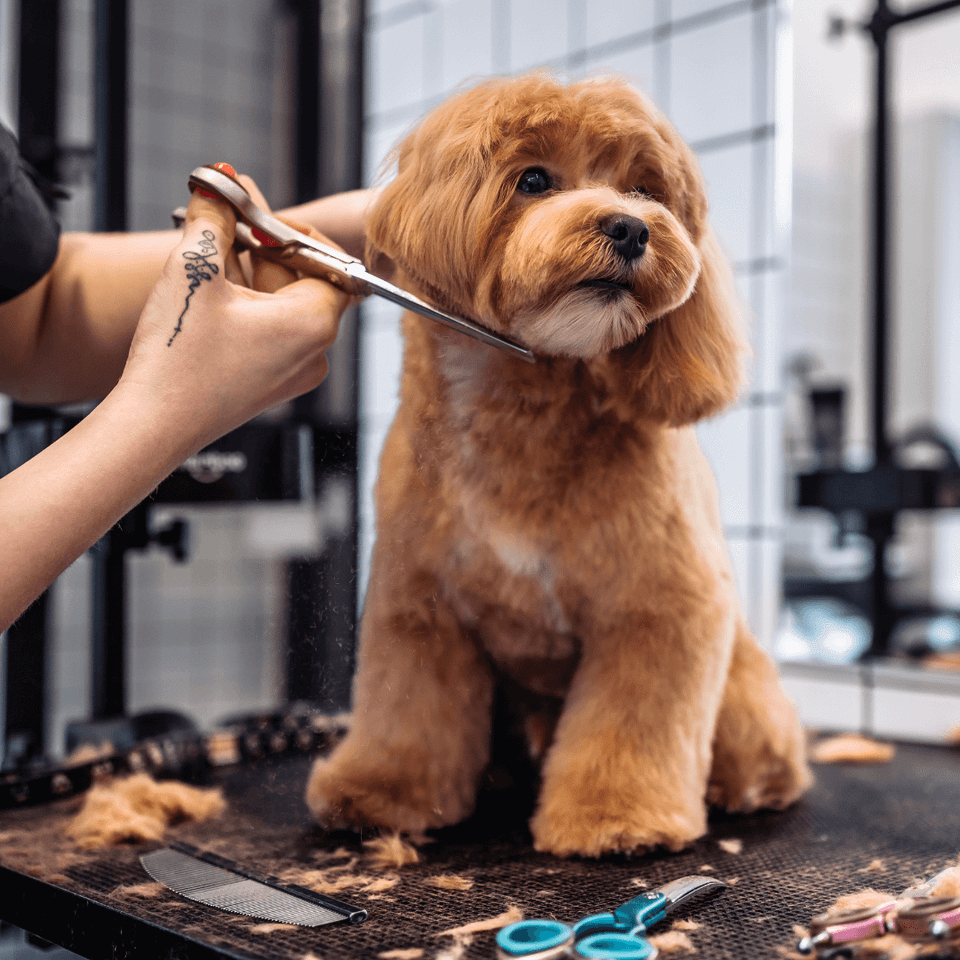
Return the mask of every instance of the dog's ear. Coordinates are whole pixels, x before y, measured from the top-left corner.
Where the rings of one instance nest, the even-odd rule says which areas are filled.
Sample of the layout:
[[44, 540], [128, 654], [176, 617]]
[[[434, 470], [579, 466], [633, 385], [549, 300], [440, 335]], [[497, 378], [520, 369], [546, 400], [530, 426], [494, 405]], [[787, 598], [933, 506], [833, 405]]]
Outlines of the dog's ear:
[[369, 263], [383, 256], [394, 261], [399, 272], [423, 295], [450, 312], [471, 314], [478, 265], [483, 262], [485, 248], [498, 236], [496, 225], [513, 192], [513, 182], [504, 177], [491, 176], [491, 159], [507, 137], [497, 105], [501, 82], [490, 81], [437, 107], [396, 149], [397, 174], [385, 187], [365, 220]]
[[639, 405], [644, 416], [672, 426], [681, 426], [715, 415], [736, 399], [745, 382], [744, 362], [749, 352], [741, 313], [728, 263], [711, 231], [708, 227], [700, 243], [701, 270], [691, 296], [679, 307], [656, 320], [639, 342]]

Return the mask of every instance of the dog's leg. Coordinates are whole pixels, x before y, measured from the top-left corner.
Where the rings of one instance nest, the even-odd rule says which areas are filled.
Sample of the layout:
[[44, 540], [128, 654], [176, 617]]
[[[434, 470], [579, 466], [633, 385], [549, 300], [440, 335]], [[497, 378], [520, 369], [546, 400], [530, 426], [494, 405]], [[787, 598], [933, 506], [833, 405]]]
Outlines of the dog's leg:
[[460, 821], [472, 812], [480, 777], [488, 760], [492, 711], [493, 681], [485, 659], [437, 594], [437, 586], [396, 563], [388, 576], [377, 569], [386, 565], [375, 550], [373, 575], [364, 613], [354, 688], [353, 721], [349, 734], [329, 758], [316, 762], [307, 788], [307, 802], [315, 817], [326, 826], [347, 827], [377, 826], [415, 833]]
[[591, 638], [574, 679], [545, 765], [539, 805], [531, 824], [537, 849], [561, 855], [577, 854], [595, 856], [614, 851], [639, 851], [661, 846], [678, 850], [706, 832], [705, 794], [713, 733], [733, 640], [733, 615], [706, 600], [700, 609], [670, 617], [654, 614], [638, 618], [616, 637]]
[[739, 624], [737, 630], [733, 657], [717, 725], [708, 795], [709, 802], [733, 812], [748, 812], [761, 808], [782, 809], [795, 801], [813, 781], [807, 761], [805, 737], [794, 706], [783, 689], [774, 663], [758, 645], [744, 625]]

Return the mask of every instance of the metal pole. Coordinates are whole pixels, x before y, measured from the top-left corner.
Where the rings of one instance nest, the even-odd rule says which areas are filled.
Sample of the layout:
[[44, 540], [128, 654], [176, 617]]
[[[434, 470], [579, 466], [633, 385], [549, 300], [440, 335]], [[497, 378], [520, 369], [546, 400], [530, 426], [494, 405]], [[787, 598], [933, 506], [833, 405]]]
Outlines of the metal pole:
[[875, 110], [873, 176], [873, 296], [874, 325], [873, 360], [873, 438], [877, 466], [889, 465], [892, 453], [887, 430], [888, 394], [889, 390], [887, 352], [889, 333], [889, 311], [891, 286], [889, 272], [889, 237], [890, 233], [888, 168], [891, 161], [889, 124], [888, 57], [888, 32], [892, 23], [886, 0], [877, 0], [877, 6], [868, 28], [875, 45]]
[[[890, 31], [900, 24], [960, 7], [960, 0], [945, 0], [904, 13], [892, 12], [886, 0], [876, 0], [876, 7], [870, 20], [863, 25], [875, 45], [875, 68], [872, 206], [873, 333], [872, 356], [872, 432], [877, 467], [893, 467], [893, 448], [888, 431], [889, 366], [888, 359], [892, 284], [890, 266], [890, 240], [892, 229], [890, 194], [890, 170], [892, 164], [889, 75], [890, 69], [888, 40]], [[895, 618], [890, 602], [886, 566], [887, 549], [894, 535], [896, 511], [867, 516], [867, 534], [873, 544], [874, 561], [871, 579], [871, 610], [873, 626], [873, 638], [867, 654], [879, 656], [887, 653]]]
[[95, 0], [94, 17], [95, 137], [95, 165], [94, 226], [97, 231], [121, 231], [127, 229], [127, 121], [128, 107], [127, 86], [128, 0]]

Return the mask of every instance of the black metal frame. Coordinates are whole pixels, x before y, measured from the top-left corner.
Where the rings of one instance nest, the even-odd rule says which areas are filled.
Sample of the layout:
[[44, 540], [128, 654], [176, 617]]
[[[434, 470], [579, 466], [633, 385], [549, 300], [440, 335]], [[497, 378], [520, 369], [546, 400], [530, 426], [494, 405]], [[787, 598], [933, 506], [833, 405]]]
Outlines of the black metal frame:
[[[22, 6], [20, 14], [18, 121], [20, 153], [51, 184], [58, 180], [58, 145], [57, 141], [60, 28], [60, 0], [38, 0]], [[6, 693], [4, 709], [4, 741], [0, 746], [0, 763], [17, 765], [42, 752], [45, 734], [46, 674], [45, 668], [48, 594], [44, 593], [8, 630], [6, 654]], [[15, 422], [35, 418], [41, 411], [14, 405], [11, 418]], [[49, 421], [35, 428], [44, 438], [51, 429]]]
[[[952, 465], [941, 471], [917, 471], [899, 466], [894, 459], [898, 444], [891, 438], [888, 427], [890, 313], [892, 284], [890, 254], [891, 202], [890, 172], [892, 167], [889, 33], [904, 24], [960, 8], [960, 0], [946, 0], [901, 12], [892, 9], [886, 0], [878, 0], [870, 20], [854, 25], [870, 36], [875, 48], [874, 115], [871, 198], [872, 342], [871, 424], [876, 463], [871, 471], [819, 470], [799, 477], [797, 506], [825, 508], [839, 514], [850, 512], [863, 516], [865, 531], [873, 546], [873, 568], [870, 578], [870, 613], [873, 626], [872, 642], [865, 656], [883, 656], [889, 652], [890, 638], [901, 612], [892, 607], [886, 565], [887, 550], [894, 536], [896, 516], [903, 510], [954, 508], [953, 491], [959, 481]], [[841, 20], [832, 21], [832, 33], [842, 33], [847, 25]]]
[[128, 69], [129, 21], [127, 0], [94, 0], [94, 138], [95, 142], [94, 193], [94, 228], [99, 231], [124, 231], [127, 227], [128, 133], [129, 98], [128, 93]]
[[[296, 198], [299, 203], [362, 186], [363, 93], [365, 0], [342, 0], [324, 5], [320, 0], [288, 0], [297, 22], [296, 128], [295, 132]], [[356, 639], [358, 514], [357, 458], [341, 476], [349, 482], [352, 515], [349, 531], [343, 536], [330, 538], [321, 555], [293, 558], [286, 567], [287, 595], [285, 695], [288, 700], [310, 700], [340, 709], [348, 705]], [[354, 450], [358, 450], [359, 368], [358, 318], [355, 313], [341, 324], [326, 383], [294, 403], [294, 419], [337, 431]]]

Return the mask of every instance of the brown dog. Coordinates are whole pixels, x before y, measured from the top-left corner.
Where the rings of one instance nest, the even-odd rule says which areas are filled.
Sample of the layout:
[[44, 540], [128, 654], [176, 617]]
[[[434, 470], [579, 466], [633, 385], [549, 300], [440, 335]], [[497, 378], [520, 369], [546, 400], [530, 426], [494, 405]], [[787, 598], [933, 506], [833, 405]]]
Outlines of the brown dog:
[[501, 680], [540, 698], [527, 726], [544, 761], [539, 804], [531, 824], [537, 848], [563, 855], [681, 847], [705, 832], [707, 801], [738, 811], [789, 805], [810, 782], [801, 729], [771, 662], [751, 637], [740, 610], [720, 523], [715, 486], [690, 424], [724, 409], [741, 389], [744, 346], [727, 267], [708, 226], [703, 185], [692, 154], [658, 110], [618, 80], [566, 85], [539, 74], [481, 85], [437, 108], [399, 147], [399, 176], [386, 187], [367, 224], [371, 254], [394, 262], [397, 282], [450, 312], [473, 318], [535, 350], [534, 366], [408, 313], [400, 408], [384, 448], [376, 491], [378, 534], [361, 634], [352, 731], [329, 760], [318, 761], [308, 786], [307, 801], [320, 822], [333, 826], [377, 825], [416, 833], [457, 822], [470, 813], [488, 759], [494, 689]]

